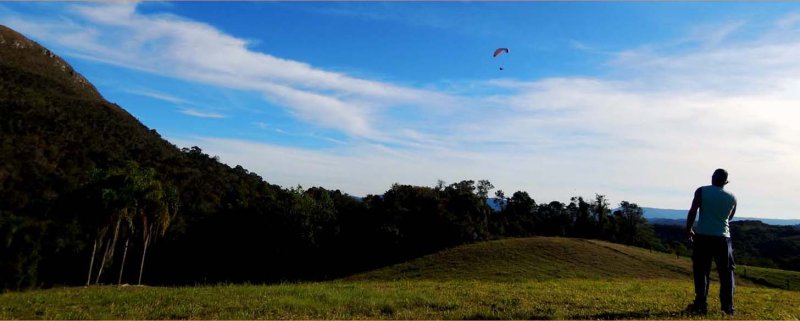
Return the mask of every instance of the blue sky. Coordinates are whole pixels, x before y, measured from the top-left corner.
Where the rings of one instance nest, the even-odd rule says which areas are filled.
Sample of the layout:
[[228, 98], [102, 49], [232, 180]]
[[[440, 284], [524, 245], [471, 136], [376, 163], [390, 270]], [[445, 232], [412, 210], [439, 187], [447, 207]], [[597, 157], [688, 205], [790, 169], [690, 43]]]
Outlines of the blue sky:
[[[464, 179], [488, 179], [506, 193], [524, 189], [541, 202], [605, 193], [614, 203], [625, 200], [651, 207], [687, 208], [694, 188], [709, 183], [714, 168], [723, 167], [731, 173], [729, 189], [740, 199], [739, 215], [753, 217], [800, 218], [794, 195], [800, 188], [800, 128], [795, 124], [800, 115], [800, 3], [640, 3], [622, 2], [480, 3], [267, 2], [132, 2], [124, 3], [0, 3], [0, 22], [54, 50], [97, 86], [105, 98], [124, 107], [146, 125], [182, 148], [195, 145], [233, 166], [239, 164], [282, 186], [321, 186], [359, 195], [383, 193], [393, 183], [433, 186], [440, 179], [448, 183]], [[509, 47], [511, 52], [492, 59], [491, 53], [498, 47]]]

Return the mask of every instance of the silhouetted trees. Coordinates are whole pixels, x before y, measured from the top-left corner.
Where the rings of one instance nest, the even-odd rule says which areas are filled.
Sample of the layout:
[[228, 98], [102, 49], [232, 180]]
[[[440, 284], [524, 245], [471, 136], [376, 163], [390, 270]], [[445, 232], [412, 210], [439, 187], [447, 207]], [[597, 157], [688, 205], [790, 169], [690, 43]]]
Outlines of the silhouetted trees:
[[638, 246], [653, 249], [664, 250], [665, 248], [657, 238], [653, 230], [652, 226], [648, 224], [643, 214], [643, 210], [635, 203], [630, 203], [626, 201], [622, 201], [617, 209], [613, 212], [613, 232], [611, 240], [626, 244]]
[[[493, 185], [485, 180], [465, 180], [449, 184], [441, 182], [434, 187], [395, 184], [383, 194], [360, 198], [322, 188], [282, 188], [268, 184], [260, 177], [240, 167], [229, 168], [195, 147], [181, 150], [182, 160], [175, 161], [176, 167], [166, 166], [159, 170], [129, 160], [109, 169], [95, 169], [73, 192], [64, 194], [66, 205], [57, 216], [72, 222], [71, 233], [58, 232], [58, 240], [50, 240], [42, 230], [60, 230], [52, 221], [6, 217], [0, 228], [8, 229], [3, 256], [8, 258], [6, 271], [14, 272], [4, 283], [4, 288], [18, 288], [62, 283], [75, 284], [78, 277], [37, 270], [44, 263], [67, 267], [64, 271], [79, 271], [82, 265], [85, 284], [143, 282], [144, 270], [148, 271], [148, 284], [181, 284], [201, 282], [267, 282], [296, 279], [322, 279], [342, 275], [399, 261], [461, 244], [496, 238], [542, 235], [592, 237], [606, 236], [610, 239], [645, 246], [657, 240], [641, 236], [646, 225], [641, 218], [641, 209], [625, 201], [610, 219], [607, 201], [599, 194], [591, 204], [576, 196], [569, 205], [556, 201], [538, 205], [526, 191], [516, 191], [507, 199], [502, 192], [495, 193], [500, 211], [492, 211], [488, 197]], [[75, 248], [76, 256], [56, 255], [60, 248]], [[19, 240], [28, 241], [27, 245], [14, 248]], [[138, 259], [131, 260], [130, 253], [139, 253]], [[160, 237], [160, 246], [151, 245]], [[17, 257], [8, 256], [9, 251], [14, 251]], [[139, 272], [134, 277], [125, 271]], [[129, 269], [132, 263], [139, 269]]]

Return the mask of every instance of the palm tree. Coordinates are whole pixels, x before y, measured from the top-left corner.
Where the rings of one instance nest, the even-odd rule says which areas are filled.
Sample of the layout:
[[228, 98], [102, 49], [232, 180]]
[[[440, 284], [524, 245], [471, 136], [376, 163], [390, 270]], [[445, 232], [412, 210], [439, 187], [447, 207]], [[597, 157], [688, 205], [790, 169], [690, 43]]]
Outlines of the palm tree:
[[177, 211], [178, 205], [177, 191], [172, 188], [164, 188], [160, 181], [155, 178], [155, 172], [152, 168], [141, 172], [138, 183], [137, 195], [137, 199], [140, 203], [138, 210], [138, 215], [141, 219], [142, 227], [143, 247], [139, 275], [138, 284], [141, 284], [143, 272], [147, 251], [152, 241], [156, 238], [164, 235], [169, 227], [172, 218]]
[[[117, 220], [116, 215], [120, 207], [119, 200], [121, 195], [119, 192], [122, 187], [119, 173], [115, 171], [109, 171], [97, 170], [93, 175], [93, 181], [89, 187], [98, 197], [99, 202], [102, 203], [102, 210], [98, 212], [99, 216], [97, 219], [98, 228], [93, 245], [92, 254], [90, 258], [89, 270], [87, 278], [87, 286], [91, 284], [98, 248], [104, 253], [94, 282], [98, 283], [107, 259], [113, 254], [113, 246], [109, 247], [109, 242], [106, 238], [111, 227]], [[114, 241], [118, 233], [118, 223], [114, 235]], [[114, 214], [108, 215], [109, 211]]]
[[[143, 248], [139, 274], [139, 285], [141, 282], [147, 250], [155, 237], [163, 236], [168, 228], [172, 217], [177, 213], [178, 203], [177, 191], [172, 187], [165, 188], [160, 181], [156, 179], [156, 172], [153, 168], [141, 169], [136, 162], [129, 162], [125, 168], [114, 169], [110, 171], [101, 171], [96, 180], [95, 190], [99, 190], [100, 199], [103, 205], [103, 212], [94, 244], [90, 260], [87, 286], [91, 283], [93, 276], [96, 284], [100, 282], [104, 268], [111, 264], [119, 238], [123, 234], [125, 239], [123, 255], [118, 277], [118, 284], [121, 284], [131, 238], [139, 229], [142, 233]], [[98, 268], [97, 275], [93, 275], [95, 260], [99, 250], [102, 254], [102, 258]], [[141, 228], [137, 228], [136, 220], [138, 217], [141, 223]]]
[[[129, 162], [125, 168], [115, 169], [111, 171], [111, 175], [105, 180], [105, 187], [102, 191], [102, 197], [107, 209], [113, 213], [110, 220], [114, 225], [114, 233], [111, 241], [106, 243], [106, 249], [98, 271], [95, 283], [99, 283], [103, 270], [106, 266], [106, 263], [111, 264], [115, 252], [117, 241], [119, 237], [121, 224], [130, 221], [129, 209], [136, 206], [137, 202], [135, 197], [136, 185], [136, 177], [138, 174], [138, 165], [134, 162]], [[133, 227], [128, 224], [129, 230]], [[124, 267], [124, 260], [121, 269]], [[126, 242], [126, 252], [127, 250], [127, 240]]]
[[[131, 211], [126, 208], [123, 214], [123, 218], [127, 226], [128, 233], [126, 233], [126, 237], [124, 246], [124, 250], [121, 265], [120, 263], [120, 268], [118, 280], [118, 284], [122, 285], [122, 279], [124, 268], [126, 261], [129, 244], [131, 234], [135, 233], [135, 226], [132, 214], [130, 215]], [[135, 206], [133, 211], [135, 214]]]
[[99, 227], [94, 241], [92, 254], [90, 258], [90, 262], [87, 280], [86, 286], [90, 285], [91, 281], [94, 264], [97, 248], [100, 247], [102, 248], [104, 239], [106, 234], [108, 230], [108, 225], [102, 225]]

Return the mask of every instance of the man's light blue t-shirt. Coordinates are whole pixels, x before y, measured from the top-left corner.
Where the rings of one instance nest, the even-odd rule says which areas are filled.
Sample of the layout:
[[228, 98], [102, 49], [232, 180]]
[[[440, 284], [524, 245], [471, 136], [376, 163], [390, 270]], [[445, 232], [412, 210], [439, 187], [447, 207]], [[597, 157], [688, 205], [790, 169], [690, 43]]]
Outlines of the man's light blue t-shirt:
[[696, 226], [695, 232], [702, 235], [730, 237], [729, 226], [729, 217], [736, 203], [736, 199], [733, 194], [718, 186], [710, 185], [701, 187], [701, 203], [699, 217]]

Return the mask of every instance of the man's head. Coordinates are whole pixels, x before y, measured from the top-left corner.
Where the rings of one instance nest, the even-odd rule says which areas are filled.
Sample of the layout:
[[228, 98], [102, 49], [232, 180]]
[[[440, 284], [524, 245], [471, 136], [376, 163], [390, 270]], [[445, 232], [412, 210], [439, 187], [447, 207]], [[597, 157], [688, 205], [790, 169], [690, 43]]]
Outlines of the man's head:
[[728, 174], [726, 170], [720, 168], [715, 170], [712, 176], [712, 184], [719, 187], [722, 187], [728, 183]]

